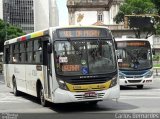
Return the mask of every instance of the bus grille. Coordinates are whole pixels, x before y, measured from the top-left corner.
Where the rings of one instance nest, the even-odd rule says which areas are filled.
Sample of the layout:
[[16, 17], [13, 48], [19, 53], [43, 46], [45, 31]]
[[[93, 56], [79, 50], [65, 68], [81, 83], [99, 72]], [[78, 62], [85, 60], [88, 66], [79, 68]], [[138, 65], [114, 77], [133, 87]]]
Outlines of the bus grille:
[[128, 80], [129, 83], [140, 83], [142, 81], [140, 80]]
[[69, 83], [75, 85], [80, 85], [87, 84], [91, 84], [104, 83], [110, 80], [107, 78], [102, 78], [100, 79], [71, 79], [67, 81]]
[[75, 95], [75, 98], [78, 100], [91, 99], [102, 99], [103, 98], [105, 93], [97, 93], [97, 96], [93, 96], [85, 97], [83, 94], [79, 95]]
[[142, 78], [144, 76], [126, 76], [126, 78]]

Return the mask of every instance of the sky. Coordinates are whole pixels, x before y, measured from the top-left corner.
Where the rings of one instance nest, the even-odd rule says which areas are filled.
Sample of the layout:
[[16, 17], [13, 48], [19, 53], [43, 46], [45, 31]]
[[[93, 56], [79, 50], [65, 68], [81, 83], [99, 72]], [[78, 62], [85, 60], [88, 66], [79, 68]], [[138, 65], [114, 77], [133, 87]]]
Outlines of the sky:
[[67, 0], [56, 0], [58, 8], [59, 14], [59, 25], [61, 26], [68, 25], [68, 10], [66, 4]]

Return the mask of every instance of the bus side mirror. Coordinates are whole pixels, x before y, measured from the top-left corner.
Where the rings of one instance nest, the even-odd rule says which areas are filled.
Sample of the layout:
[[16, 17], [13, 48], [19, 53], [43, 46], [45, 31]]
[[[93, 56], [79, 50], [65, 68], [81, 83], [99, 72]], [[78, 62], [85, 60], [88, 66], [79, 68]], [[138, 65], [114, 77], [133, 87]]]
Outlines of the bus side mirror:
[[117, 49], [117, 43], [114, 37], [113, 38], [115, 46], [116, 51]]
[[152, 49], [152, 54], [155, 55], [155, 51], [156, 50]]
[[47, 46], [47, 51], [50, 55], [52, 52], [52, 47], [51, 43], [48, 43]]

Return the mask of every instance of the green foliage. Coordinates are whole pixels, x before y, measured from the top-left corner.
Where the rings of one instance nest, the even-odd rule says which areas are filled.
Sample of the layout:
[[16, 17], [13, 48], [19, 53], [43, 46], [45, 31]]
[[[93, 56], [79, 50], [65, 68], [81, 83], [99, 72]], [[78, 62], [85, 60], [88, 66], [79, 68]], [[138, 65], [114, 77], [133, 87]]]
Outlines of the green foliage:
[[160, 14], [160, 0], [151, 0], [155, 5], [158, 11], [159, 16]]
[[8, 39], [6, 40], [11, 39], [25, 34], [21, 29], [16, 27], [4, 22], [4, 21], [0, 19], [0, 52], [3, 52], [3, 45], [5, 40]]
[[159, 61], [160, 60], [160, 56], [158, 55], [154, 55], [153, 57], [153, 61]]
[[[115, 16], [114, 20], [116, 23], [120, 23], [124, 21], [124, 16], [126, 15], [138, 15], [153, 14], [157, 14], [157, 10], [155, 4], [149, 0], [125, 0], [123, 4], [120, 6], [118, 14]], [[156, 33], [156, 31], [155, 26], [156, 22], [155, 18], [152, 18], [153, 23], [149, 23], [151, 24], [147, 26], [146, 24], [142, 22], [141, 26], [144, 26], [142, 27], [141, 28], [139, 24], [138, 28], [136, 25], [136, 27], [132, 26], [131, 28], [130, 23], [130, 21], [131, 17], [128, 18], [128, 19], [130, 28], [134, 30], [136, 38], [140, 38], [142, 32], [146, 33], [146, 38], [147, 38], [152, 35]], [[140, 24], [141, 19], [140, 17], [136, 17], [138, 22], [138, 19]], [[132, 16], [133, 19], [134, 16]]]
[[157, 13], [157, 11], [154, 4], [149, 0], [126, 0], [123, 2], [125, 3], [120, 6], [118, 14], [115, 16], [114, 21], [117, 23], [123, 22], [124, 20], [124, 15], [133, 15], [148, 14], [152, 14]]

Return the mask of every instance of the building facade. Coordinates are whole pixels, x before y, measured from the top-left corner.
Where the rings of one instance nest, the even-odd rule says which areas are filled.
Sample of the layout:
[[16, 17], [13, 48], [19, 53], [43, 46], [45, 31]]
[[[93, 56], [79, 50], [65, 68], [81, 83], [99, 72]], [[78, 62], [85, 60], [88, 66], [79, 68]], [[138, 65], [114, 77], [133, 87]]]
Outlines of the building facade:
[[78, 20], [79, 16], [79, 15], [83, 15], [83, 18], [80, 23], [81, 23], [81, 25], [89, 25], [93, 24], [97, 22], [100, 22], [107, 25], [115, 24], [115, 21], [114, 23], [113, 19], [117, 13], [119, 9], [120, 4], [124, 1], [122, 0], [68, 0], [67, 3], [67, 5], [69, 13], [69, 24], [71, 25], [76, 24], [74, 25], [79, 24]]
[[58, 26], [59, 24], [59, 18], [57, 5], [56, 0], [34, 0], [34, 21], [35, 21], [34, 25], [35, 31], [43, 29], [50, 27]]
[[[4, 21], [11, 23], [11, 24], [16, 26], [20, 28], [25, 32], [27, 33], [31, 33], [31, 32], [48, 28], [50, 26], [54, 26], [58, 25], [57, 20], [54, 20], [59, 18], [51, 19], [51, 16], [56, 14], [58, 16], [58, 12], [55, 0], [3, 0], [3, 17]], [[57, 10], [52, 10], [53, 9], [51, 8], [55, 9]], [[55, 4], [53, 8], [53, 4]], [[56, 11], [57, 13], [55, 13]], [[51, 21], [53, 22], [50, 22]]]
[[34, 15], [33, 4], [33, 0], [3, 0], [3, 17], [4, 21], [5, 21], [22, 29], [24, 32], [29, 33], [34, 31]]
[[113, 19], [115, 17], [119, 10], [120, 5], [122, 4], [124, 0], [68, 0], [67, 3], [68, 10], [69, 14], [69, 24], [72, 25], [94, 25], [105, 26], [109, 28], [112, 32], [115, 37], [123, 37], [121, 36], [130, 34], [130, 37], [134, 37], [134, 33], [130, 29], [126, 28], [125, 29], [123, 24], [116, 24]]
[[3, 7], [2, 0], [0, 0], [0, 19], [3, 19]]

